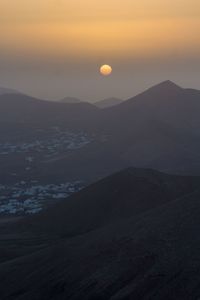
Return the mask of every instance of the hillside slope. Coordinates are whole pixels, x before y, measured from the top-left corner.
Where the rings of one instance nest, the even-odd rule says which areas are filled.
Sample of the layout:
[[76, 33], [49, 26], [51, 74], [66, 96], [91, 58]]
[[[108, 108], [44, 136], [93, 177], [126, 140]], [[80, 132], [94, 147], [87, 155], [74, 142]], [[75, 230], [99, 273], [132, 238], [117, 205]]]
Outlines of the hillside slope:
[[[0, 264], [0, 289], [1, 299], [29, 300], [53, 300], [76, 299], [91, 300], [95, 299], [110, 300], [129, 299], [153, 300], [198, 299], [200, 291], [199, 285], [200, 267], [199, 253], [200, 241], [199, 233], [200, 227], [199, 219], [200, 203], [199, 178], [176, 177], [149, 170], [128, 169], [112, 176], [86, 189], [69, 199], [70, 204], [64, 203], [69, 210], [65, 210], [64, 205], [47, 212], [40, 217], [32, 219], [30, 223], [24, 220], [25, 231], [32, 225], [32, 231], [39, 230], [45, 232], [49, 239], [53, 233], [63, 237], [56, 240], [55, 245], [48, 246], [35, 252]], [[100, 188], [101, 192], [98, 199], [96, 193]], [[71, 228], [67, 228], [71, 224]]]

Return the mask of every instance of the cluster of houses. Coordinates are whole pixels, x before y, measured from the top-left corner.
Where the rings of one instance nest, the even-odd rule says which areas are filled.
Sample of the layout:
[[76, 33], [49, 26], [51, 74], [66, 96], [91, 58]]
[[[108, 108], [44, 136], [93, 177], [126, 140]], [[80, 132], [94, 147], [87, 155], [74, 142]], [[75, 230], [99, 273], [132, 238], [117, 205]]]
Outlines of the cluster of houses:
[[66, 200], [67, 197], [73, 193], [79, 191], [83, 187], [83, 183], [79, 181], [74, 182], [70, 183], [50, 184], [42, 185], [32, 182], [32, 185], [25, 183], [27, 182], [22, 181], [22, 182], [7, 186], [5, 185], [0, 185], [0, 215], [6, 215], [15, 214], [19, 215], [30, 214], [34, 214], [39, 212], [49, 205], [54, 203], [55, 201]]
[[[22, 163], [21, 168], [27, 172], [32, 170], [35, 165], [39, 165], [42, 160], [48, 158], [53, 158], [66, 152], [67, 151], [72, 151], [83, 147], [92, 141], [92, 138], [82, 132], [73, 132], [57, 127], [52, 127], [36, 136], [38, 138], [32, 138], [24, 142], [20, 141], [4, 142], [0, 142], [0, 156], [9, 159], [9, 155], [16, 155], [17, 160], [22, 158]], [[39, 182], [26, 182], [22, 181], [13, 185], [1, 185], [0, 181], [0, 214], [34, 214], [39, 212], [53, 202], [66, 199], [69, 195], [77, 191], [82, 187], [82, 183], [76, 182], [53, 184], [48, 184], [44, 185]], [[12, 176], [17, 176], [17, 170], [12, 171]], [[23, 154], [19, 158], [19, 153]], [[24, 165], [24, 158], [26, 163]]]
[[29, 142], [8, 142], [0, 143], [0, 155], [6, 155], [16, 153], [42, 153], [47, 156], [51, 156], [69, 150], [74, 150], [83, 147], [92, 141], [87, 134], [81, 132], [77, 133], [72, 132], [61, 129], [57, 127], [52, 129], [52, 133], [43, 138], [34, 140]]

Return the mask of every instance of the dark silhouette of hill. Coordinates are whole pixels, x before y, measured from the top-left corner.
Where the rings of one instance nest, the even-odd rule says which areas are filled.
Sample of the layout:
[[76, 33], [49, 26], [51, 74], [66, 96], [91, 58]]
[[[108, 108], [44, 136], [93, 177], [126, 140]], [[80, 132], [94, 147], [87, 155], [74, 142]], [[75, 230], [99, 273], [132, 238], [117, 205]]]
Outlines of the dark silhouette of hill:
[[80, 178], [85, 178], [90, 182], [110, 174], [120, 169], [130, 166], [146, 168], [152, 168], [171, 173], [196, 175], [200, 175], [200, 124], [199, 120], [200, 108], [200, 91], [189, 89], [184, 89], [169, 81], [165, 81], [130, 99], [114, 107], [109, 108], [100, 111], [99, 115], [94, 118], [89, 120], [85, 128], [89, 128], [101, 136], [102, 134], [106, 137], [103, 139], [100, 138], [83, 149], [75, 151], [68, 156], [59, 159], [43, 166], [45, 175], [48, 173], [53, 175], [56, 165], [64, 166], [72, 171], [71, 176], [77, 179], [77, 175], [80, 174]]
[[40, 100], [26, 96], [12, 95], [5, 95], [0, 97], [1, 137], [10, 135], [20, 139], [20, 135], [31, 137], [35, 135], [35, 128], [43, 129], [52, 126], [62, 126], [69, 129], [91, 133], [93, 138], [91, 143], [84, 147], [56, 157], [56, 159], [43, 161], [37, 166], [32, 177], [51, 182], [56, 179], [69, 180], [83, 180], [90, 183], [95, 181], [121, 169], [131, 166], [146, 168], [152, 168], [170, 173], [181, 174], [200, 175], [200, 124], [199, 120], [200, 110], [200, 92], [192, 89], [184, 89], [169, 81], [165, 81], [130, 99], [116, 106], [105, 109], [98, 109], [94, 105], [87, 103], [70, 104]]
[[102, 108], [104, 108], [113, 107], [113, 106], [121, 104], [123, 101], [123, 100], [118, 98], [112, 97], [111, 98], [107, 98], [96, 102], [94, 103], [97, 107]]
[[189, 89], [184, 89], [169, 81], [165, 81], [132, 98], [114, 107], [104, 110], [103, 125], [99, 122], [97, 126], [106, 128], [111, 137], [110, 142], [110, 147], [116, 152], [133, 166], [156, 168], [164, 171], [175, 172], [196, 172], [200, 167], [199, 153], [200, 147], [199, 139], [200, 125], [199, 119], [200, 107], [200, 91]]
[[186, 177], [169, 175], [148, 169], [138, 169], [131, 168], [119, 172], [93, 184], [81, 191], [73, 195], [65, 201], [58, 204], [55, 207], [41, 213], [29, 219], [32, 226], [36, 226], [40, 232], [42, 228], [50, 232], [56, 232], [65, 236], [72, 236], [90, 231], [102, 226], [134, 216], [136, 216], [148, 210], [150, 210], [191, 192], [199, 187], [200, 177]]
[[0, 95], [11, 94], [21, 94], [19, 91], [12, 89], [1, 87], [0, 88]]
[[[130, 99], [117, 106], [113, 107], [106, 111], [109, 116], [109, 118], [113, 117], [113, 125], [116, 126], [126, 129], [128, 129], [131, 124], [133, 125], [138, 123], [143, 124], [146, 122], [155, 121], [159, 121], [170, 125], [179, 126], [183, 126], [183, 129], [187, 129], [189, 125], [190, 126], [199, 126], [199, 124], [196, 124], [197, 118], [197, 113], [200, 109], [200, 91], [189, 89], [184, 89], [178, 86], [170, 81], [165, 81]], [[117, 118], [121, 116], [123, 122], [119, 123]]]
[[76, 104], [81, 102], [81, 100], [77, 98], [73, 97], [66, 97], [62, 99], [61, 98], [60, 102], [65, 103], [72, 104]]
[[[99, 108], [106, 108], [114, 106], [122, 103], [124, 101], [118, 98], [112, 97], [110, 98], [108, 98], [95, 102], [94, 105]], [[76, 104], [82, 102], [81, 100], [75, 97], [66, 97], [62, 99], [61, 98], [60, 102], [65, 103], [72, 104]]]
[[200, 291], [199, 280], [200, 271], [199, 253], [200, 239], [199, 235], [200, 225], [199, 221], [200, 205], [199, 199], [200, 195], [199, 186], [200, 179], [196, 177], [186, 177], [166, 175], [152, 170], [140, 170], [131, 168], [113, 175], [93, 185], [73, 196], [64, 203], [36, 217], [15, 224], [14, 234], [16, 228], [27, 231], [31, 228], [32, 232], [37, 232], [42, 244], [41, 233], [46, 233], [46, 241], [51, 240], [51, 236], [57, 236], [54, 245], [50, 244], [14, 259], [9, 259], [0, 265], [0, 292], [2, 300], [19, 299], [42, 300], [87, 299], [165, 299], [198, 299]]
[[0, 116], [1, 122], [24, 123], [37, 123], [49, 125], [59, 125], [59, 124], [71, 126], [73, 124], [81, 130], [81, 122], [79, 125], [79, 121], [83, 122], [83, 121], [88, 119], [91, 115], [92, 118], [98, 110], [94, 105], [87, 103], [82, 102], [75, 104], [69, 104], [56, 102], [37, 99], [29, 96], [24, 95], [10, 94], [0, 96]]

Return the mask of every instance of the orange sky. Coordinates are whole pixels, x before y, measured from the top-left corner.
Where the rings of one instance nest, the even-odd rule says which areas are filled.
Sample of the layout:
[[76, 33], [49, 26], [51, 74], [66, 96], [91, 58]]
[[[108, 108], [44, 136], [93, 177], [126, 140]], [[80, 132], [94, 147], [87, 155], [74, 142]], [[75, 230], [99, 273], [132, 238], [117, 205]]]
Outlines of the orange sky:
[[200, 49], [200, 40], [199, 36], [200, 26], [200, 0], [142, 0], [138, 1], [128, 0], [32, 0], [0, 0], [0, 43], [1, 59], [14, 64], [39, 63], [56, 65], [64, 63], [75, 63], [74, 68], [86, 63], [90, 65], [98, 65], [102, 63], [123, 64], [129, 65], [135, 62], [141, 62], [142, 66], [146, 63], [150, 64], [156, 60], [159, 61], [180, 58], [180, 57], [194, 60], [198, 57]]
[[98, 56], [115, 58], [127, 56], [133, 58], [165, 55], [174, 51], [175, 56], [181, 50], [186, 53], [191, 52], [198, 52], [200, 49], [200, 39], [197, 39], [197, 33], [200, 28], [200, 0], [192, 0], [188, 1], [184, 0], [173, 1], [157, 0], [142, 0], [138, 1], [126, 0], [101, 0], [101, 1], [89, 0], [0, 0], [0, 33], [1, 39], [0, 43], [1, 47], [4, 51], [22, 51], [31, 56], [45, 54], [51, 58], [68, 55], [79, 59]]

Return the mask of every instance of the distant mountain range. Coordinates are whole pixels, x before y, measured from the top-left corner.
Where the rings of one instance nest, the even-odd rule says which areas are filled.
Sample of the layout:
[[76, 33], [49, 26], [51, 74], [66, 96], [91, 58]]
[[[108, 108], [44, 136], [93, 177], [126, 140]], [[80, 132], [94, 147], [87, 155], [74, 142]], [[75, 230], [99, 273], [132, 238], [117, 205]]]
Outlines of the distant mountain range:
[[[111, 98], [106, 98], [106, 99], [95, 102], [93, 104], [99, 108], [105, 109], [103, 108], [113, 107], [113, 106], [121, 104], [124, 101], [118, 98], [113, 97]], [[83, 102], [79, 99], [74, 97], [67, 97], [65, 98], [60, 100], [60, 102], [70, 104], [75, 104]]]
[[123, 100], [118, 98], [112, 97], [113, 98], [109, 98], [102, 100], [98, 101], [94, 103], [97, 107], [102, 108], [104, 108], [113, 107], [113, 106], [121, 104], [123, 101]]
[[[30, 140], [37, 139], [38, 133], [52, 126], [60, 126], [64, 129], [89, 134], [91, 141], [87, 146], [73, 151], [64, 153], [53, 160], [48, 160], [39, 164], [34, 174], [34, 178], [39, 176], [48, 180], [54, 180], [56, 174], [57, 179], [61, 178], [68, 181], [84, 179], [88, 183], [103, 177], [123, 168], [131, 166], [146, 168], [152, 168], [170, 173], [200, 175], [200, 123], [199, 119], [200, 111], [200, 91], [192, 89], [184, 89], [169, 81], [165, 81], [132, 98], [125, 101], [118, 105], [105, 109], [99, 109], [94, 105], [84, 102], [73, 104], [40, 100], [23, 95], [4, 95], [0, 96], [1, 139], [21, 139], [26, 137]], [[19, 178], [24, 178], [25, 174], [23, 170]], [[8, 175], [14, 171], [10, 172], [8, 167]]]
[[72, 103], [63, 103], [44, 100], [39, 99], [31, 97], [26, 95], [16, 94], [5, 94], [0, 96], [0, 116], [1, 122], [5, 121], [10, 122], [38, 124], [40, 123], [48, 125], [54, 125], [65, 124], [65, 126], [72, 123], [76, 126], [76, 121], [78, 126], [78, 122], [82, 119], [88, 119], [90, 114], [92, 115], [99, 110], [93, 105], [88, 103], [82, 102], [78, 103], [75, 107]]
[[21, 94], [19, 91], [12, 89], [0, 87], [0, 95], [9, 94]]
[[[99, 108], [106, 108], [114, 106], [122, 103], [124, 101], [120, 99], [115, 97], [110, 97], [112, 98], [108, 98], [95, 102], [94, 101], [94, 105], [98, 107]], [[66, 96], [68, 97], [62, 98], [64, 99], [59, 100], [59, 102], [69, 104], [76, 104], [84, 102], [88, 103], [88, 101], [83, 101], [78, 98], [74, 97]], [[22, 93], [14, 89], [12, 89], [0, 87], [0, 96], [8, 94], [15, 94], [19, 95], [20, 93], [22, 96]], [[33, 98], [35, 97], [31, 97], [29, 98]]]
[[200, 238], [199, 234], [200, 228], [199, 217], [200, 211], [199, 192], [200, 177], [185, 177], [168, 175], [151, 170], [129, 168], [102, 180], [75, 194], [63, 202], [36, 216], [12, 221], [4, 220], [0, 223], [1, 235], [1, 249], [0, 288], [1, 300], [35, 300], [94, 299], [144, 299], [155, 300], [198, 299], [200, 288], [199, 284], [200, 268], [199, 254]]
[[125, 167], [132, 166], [147, 168], [153, 168], [167, 172], [181, 174], [200, 174], [200, 123], [199, 119], [200, 111], [200, 91], [191, 89], [184, 89], [169, 81], [166, 81], [149, 89], [143, 93], [122, 103], [117, 106], [98, 111], [98, 114], [93, 115], [94, 119], [89, 119], [82, 125], [85, 131], [92, 129], [97, 139], [85, 149], [73, 153], [70, 157], [64, 157], [48, 166], [48, 173], [53, 175], [56, 165], [64, 166], [72, 170], [71, 176], [73, 177], [80, 173], [80, 178], [88, 178], [89, 181], [103, 177], [113, 172]]
[[81, 102], [81, 100], [77, 98], [73, 97], [66, 97], [62, 99], [61, 98], [60, 102], [65, 103], [72, 104], [76, 104]]

